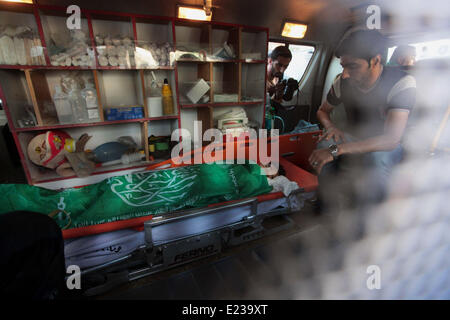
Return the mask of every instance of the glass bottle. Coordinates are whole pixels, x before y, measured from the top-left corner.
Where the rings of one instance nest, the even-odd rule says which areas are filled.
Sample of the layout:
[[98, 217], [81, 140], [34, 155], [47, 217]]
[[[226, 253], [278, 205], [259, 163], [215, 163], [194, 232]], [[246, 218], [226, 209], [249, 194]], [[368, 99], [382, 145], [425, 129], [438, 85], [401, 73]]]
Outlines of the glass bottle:
[[79, 86], [75, 81], [72, 81], [71, 86], [71, 90], [68, 95], [74, 117], [76, 123], [87, 123], [89, 119], [88, 114], [88, 112], [86, 106], [86, 102], [84, 98], [82, 97]]
[[54, 105], [55, 105], [58, 118], [60, 124], [66, 124], [73, 123], [74, 121], [71, 105], [68, 99], [68, 95], [63, 92], [60, 85], [56, 85], [55, 88], [55, 92], [53, 98]]
[[83, 97], [85, 101], [88, 114], [88, 121], [91, 122], [95, 122], [100, 121], [99, 109], [96, 89], [94, 88], [92, 83], [86, 81], [86, 87], [81, 92], [81, 96]]
[[168, 84], [168, 80], [164, 78], [164, 83], [162, 89], [163, 110], [164, 115], [170, 115], [174, 113], [174, 109], [172, 93], [170, 86]]

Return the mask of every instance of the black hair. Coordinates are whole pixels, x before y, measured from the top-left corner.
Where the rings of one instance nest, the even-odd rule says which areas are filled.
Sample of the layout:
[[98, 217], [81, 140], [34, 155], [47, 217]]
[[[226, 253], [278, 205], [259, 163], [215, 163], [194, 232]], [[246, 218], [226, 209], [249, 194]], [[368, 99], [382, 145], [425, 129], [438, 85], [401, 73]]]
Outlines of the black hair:
[[360, 31], [355, 31], [342, 40], [335, 52], [336, 57], [340, 58], [344, 55], [349, 55], [353, 57], [367, 60], [370, 66], [370, 60], [380, 53], [381, 57], [381, 63], [385, 65], [385, 61], [388, 45], [388, 41], [379, 31], [375, 30], [358, 30]]
[[270, 57], [272, 60], [276, 60], [279, 56], [285, 57], [291, 59], [292, 59], [292, 54], [288, 47], [282, 45], [273, 49], [271, 53], [270, 52]]

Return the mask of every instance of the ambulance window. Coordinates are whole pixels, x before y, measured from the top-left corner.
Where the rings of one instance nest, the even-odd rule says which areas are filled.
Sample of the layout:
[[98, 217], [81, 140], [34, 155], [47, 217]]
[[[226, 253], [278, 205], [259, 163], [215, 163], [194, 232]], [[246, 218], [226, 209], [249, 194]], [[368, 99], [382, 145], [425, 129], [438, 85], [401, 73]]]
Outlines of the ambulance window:
[[289, 78], [293, 78], [299, 81], [302, 77], [307, 68], [312, 57], [314, 53], [315, 49], [313, 46], [301, 45], [288, 45], [293, 57], [289, 66], [285, 72], [284, 78], [288, 79]]
[[283, 45], [287, 46], [290, 50], [293, 56], [288, 68], [285, 72], [284, 79], [293, 78], [299, 81], [302, 77], [313, 55], [315, 50], [315, 46], [301, 45], [297, 45], [285, 43], [277, 42], [269, 42], [268, 49], [268, 53], [270, 54], [272, 50], [278, 46]]
[[[410, 45], [416, 47], [416, 61], [428, 59], [437, 59], [450, 58], [450, 39], [440, 39], [442, 40], [428, 41], [427, 42], [411, 43]], [[389, 61], [396, 47], [397, 46], [389, 48], [388, 53], [388, 61]]]

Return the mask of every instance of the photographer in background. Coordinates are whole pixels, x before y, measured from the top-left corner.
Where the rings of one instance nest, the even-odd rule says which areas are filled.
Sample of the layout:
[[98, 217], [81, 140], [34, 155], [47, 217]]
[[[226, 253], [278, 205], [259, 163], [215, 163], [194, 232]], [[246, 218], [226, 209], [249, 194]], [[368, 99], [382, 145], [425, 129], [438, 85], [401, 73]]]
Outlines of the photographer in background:
[[390, 66], [397, 66], [401, 68], [406, 70], [410, 67], [414, 66], [414, 65], [416, 61], [416, 48], [412, 46], [408, 45], [399, 45], [394, 51], [390, 60], [388, 64]]
[[292, 59], [292, 52], [285, 46], [277, 46], [269, 55], [267, 69], [267, 91], [265, 125], [265, 129], [280, 129], [279, 133], [281, 134], [291, 130], [295, 127], [299, 119], [291, 105], [288, 107], [285, 106], [292, 101], [294, 94], [298, 89], [298, 83], [295, 79], [291, 78], [287, 80], [283, 79], [284, 73], [288, 67]]
[[266, 85], [268, 96], [271, 100], [281, 103], [284, 92], [287, 83], [282, 81], [284, 72], [288, 67], [292, 59], [292, 54], [290, 50], [285, 46], [278, 46], [271, 52], [268, 58], [267, 71], [267, 83]]

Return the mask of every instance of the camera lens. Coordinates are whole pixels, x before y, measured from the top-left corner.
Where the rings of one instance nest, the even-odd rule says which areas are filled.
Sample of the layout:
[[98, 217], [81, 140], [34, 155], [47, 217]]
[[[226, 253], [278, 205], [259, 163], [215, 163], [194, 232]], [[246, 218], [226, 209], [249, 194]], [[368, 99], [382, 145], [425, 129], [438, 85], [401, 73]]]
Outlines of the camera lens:
[[[283, 96], [283, 100], [288, 101], [292, 99], [294, 93], [298, 88], [298, 83], [295, 79], [291, 78], [289, 78], [286, 83], [286, 85]], [[285, 81], [287, 80], [282, 80]]]

